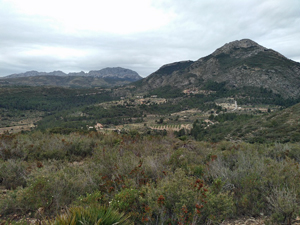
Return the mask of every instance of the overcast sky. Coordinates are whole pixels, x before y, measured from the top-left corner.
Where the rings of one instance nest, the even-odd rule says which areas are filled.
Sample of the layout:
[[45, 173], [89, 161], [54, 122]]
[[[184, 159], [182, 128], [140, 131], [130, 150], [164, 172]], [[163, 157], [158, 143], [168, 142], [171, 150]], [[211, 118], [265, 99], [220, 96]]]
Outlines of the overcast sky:
[[231, 41], [249, 38], [261, 45], [279, 52], [288, 58], [300, 62], [300, 0], [83, 0], [0, 0], [0, 76], [35, 70], [42, 72], [50, 72], [56, 70], [60, 70], [66, 73], [84, 71], [97, 70], [107, 67], [122, 67], [134, 70], [144, 77], [152, 73], [165, 64], [185, 60], [196, 60], [211, 53], [216, 49]]

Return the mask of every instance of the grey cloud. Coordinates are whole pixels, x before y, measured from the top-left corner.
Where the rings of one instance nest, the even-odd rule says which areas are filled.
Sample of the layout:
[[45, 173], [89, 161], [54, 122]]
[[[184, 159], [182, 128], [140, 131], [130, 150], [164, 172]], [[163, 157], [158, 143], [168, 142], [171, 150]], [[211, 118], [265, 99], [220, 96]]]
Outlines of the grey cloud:
[[[268, 48], [271, 48], [294, 60], [300, 60], [300, 32], [299, 28], [300, 20], [300, 0], [288, 0], [284, 1], [278, 0], [253, 0], [237, 1], [233, 0], [207, 1], [188, 1], [183, 0], [171, 1], [155, 1], [155, 6], [166, 12], [171, 12], [176, 16], [169, 25], [156, 30], [124, 35], [85, 32], [70, 34], [58, 31], [50, 19], [38, 16], [25, 17], [0, 8], [1, 19], [0, 24], [0, 47], [1, 51], [0, 58], [0, 76], [31, 70], [47, 71], [60, 70], [65, 72], [100, 69], [109, 66], [120, 66], [134, 70], [143, 76], [147, 76], [164, 64], [182, 60], [196, 60], [211, 53], [217, 48], [228, 42], [244, 38], [249, 38]], [[74, 55], [63, 59], [54, 55], [46, 56], [23, 55], [24, 50], [33, 49], [39, 47], [68, 48], [86, 52], [86, 55]]]

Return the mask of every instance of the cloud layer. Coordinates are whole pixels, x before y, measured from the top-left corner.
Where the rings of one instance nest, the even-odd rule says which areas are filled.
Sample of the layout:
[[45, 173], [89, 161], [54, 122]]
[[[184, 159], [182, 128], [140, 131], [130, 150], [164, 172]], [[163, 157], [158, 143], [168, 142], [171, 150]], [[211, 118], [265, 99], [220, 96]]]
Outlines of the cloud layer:
[[0, 50], [0, 76], [34, 70], [48, 72], [58, 70], [66, 72], [97, 70], [106, 67], [123, 67], [137, 71], [142, 76], [147, 76], [164, 64], [184, 60], [196, 60], [207, 55], [228, 42], [245, 38], [251, 39], [263, 46], [274, 49], [292, 60], [300, 61], [300, 0], [245, 0], [241, 1], [233, 0], [204, 1], [166, 0], [126, 0], [97, 1], [87, 0], [83, 1], [55, 0], [28, 0], [24, 1], [16, 0], [0, 0]]

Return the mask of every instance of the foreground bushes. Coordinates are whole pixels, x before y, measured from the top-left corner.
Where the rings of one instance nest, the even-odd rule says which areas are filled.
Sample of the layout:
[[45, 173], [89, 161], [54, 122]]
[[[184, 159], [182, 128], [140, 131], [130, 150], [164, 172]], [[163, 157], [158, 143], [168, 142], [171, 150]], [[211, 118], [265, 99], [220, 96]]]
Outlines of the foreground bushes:
[[[222, 142], [215, 144], [176, 139], [171, 134], [165, 137], [149, 136], [90, 133], [86, 135], [78, 134], [63, 135], [55, 134], [34, 133], [24, 135], [4, 136], [0, 137], [0, 176], [3, 188], [8, 189], [6, 195], [0, 195], [0, 214], [6, 218], [14, 214], [24, 216], [29, 214], [37, 218], [52, 217], [58, 214], [63, 214], [62, 218], [82, 218], [76, 212], [80, 209], [94, 212], [91, 206], [109, 208], [123, 213], [135, 224], [154, 224], [158, 223], [173, 224], [218, 224], [225, 219], [247, 215], [250, 216], [269, 215], [273, 223], [290, 223], [300, 212], [299, 202], [300, 196], [299, 144], [285, 145], [276, 144], [268, 145]], [[71, 206], [67, 214], [61, 213]]]
[[68, 224], [77, 225], [88, 225], [92, 224], [103, 225], [108, 225], [117, 224], [128, 225], [133, 224], [128, 218], [128, 216], [124, 216], [124, 214], [120, 213], [116, 210], [102, 206], [97, 206], [93, 205], [89, 207], [72, 207], [64, 214], [57, 216], [53, 222], [50, 224], [59, 225], [70, 225]]

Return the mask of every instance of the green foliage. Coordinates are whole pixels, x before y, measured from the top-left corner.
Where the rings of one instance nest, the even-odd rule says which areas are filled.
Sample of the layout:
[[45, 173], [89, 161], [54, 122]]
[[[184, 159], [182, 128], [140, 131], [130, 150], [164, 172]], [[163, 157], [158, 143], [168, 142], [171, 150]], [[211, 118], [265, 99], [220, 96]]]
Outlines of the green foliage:
[[175, 150], [173, 154], [171, 156], [169, 162], [170, 165], [172, 170], [174, 171], [178, 168], [180, 168], [187, 169], [188, 161], [188, 160], [185, 154], [186, 153], [184, 148], [180, 148], [176, 150]]
[[[151, 209], [152, 217], [156, 219], [156, 223], [163, 223], [167, 221], [171, 220], [172, 216], [178, 223], [180, 221], [182, 214], [182, 210], [184, 207], [184, 217], [189, 217], [188, 220], [193, 219], [193, 218], [197, 221], [199, 221], [200, 209], [198, 215], [196, 209], [196, 205], [202, 205], [202, 201], [205, 197], [203, 184], [200, 180], [196, 182], [192, 177], [188, 177], [183, 170], [179, 169], [172, 173], [163, 179], [156, 185], [152, 184], [144, 187], [143, 191], [144, 195], [144, 200]], [[202, 206], [201, 209], [202, 212]]]
[[190, 133], [196, 140], [200, 140], [217, 142], [228, 139], [243, 140], [252, 143], [266, 143], [279, 142], [283, 143], [292, 142], [297, 142], [300, 140], [299, 125], [298, 123], [290, 123], [298, 119], [298, 112], [300, 105], [298, 104], [287, 109], [259, 117], [259, 116], [235, 113], [223, 113], [216, 116], [209, 116], [216, 124], [207, 126], [207, 124], [198, 121], [194, 123]]
[[219, 224], [225, 219], [230, 217], [234, 215], [235, 211], [235, 204], [233, 196], [234, 195], [229, 192], [222, 192], [216, 193], [211, 191], [207, 193], [206, 203], [204, 208], [203, 211], [202, 217], [206, 218], [202, 220], [208, 221], [212, 224]]
[[104, 204], [105, 202], [104, 196], [102, 192], [97, 190], [91, 193], [86, 193], [86, 195], [79, 196], [76, 201], [75, 201], [71, 204], [78, 206], [87, 206], [91, 205]]
[[287, 224], [292, 224], [293, 217], [294, 218], [295, 218], [300, 209], [297, 199], [297, 195], [296, 190], [291, 189], [282, 187], [284, 188], [274, 188], [270, 195], [270, 196], [267, 197], [267, 200], [273, 213], [272, 216], [272, 221]]
[[55, 166], [55, 162], [54, 164], [48, 166], [41, 164], [42, 167], [32, 171], [27, 180], [27, 186], [23, 188], [18, 188], [14, 191], [10, 191], [4, 199], [0, 212], [1, 214], [18, 213], [23, 214], [29, 212], [35, 213], [37, 209], [42, 208], [46, 214], [52, 214], [58, 212], [61, 208], [71, 203], [79, 196], [96, 189], [96, 184], [91, 183], [91, 177], [79, 168], [73, 167], [65, 167], [59, 163]]
[[15, 159], [10, 159], [6, 161], [4, 161], [0, 160], [0, 176], [2, 185], [7, 189], [15, 189], [19, 186], [23, 186], [22, 187], [26, 186], [26, 182], [29, 171], [28, 172], [27, 168], [29, 164], [18, 159], [14, 160]]
[[282, 57], [278, 57], [276, 53], [272, 51], [263, 51], [265, 52], [260, 52], [256, 55], [248, 58], [245, 60], [245, 63], [250, 66], [263, 68], [266, 69], [273, 69], [277, 67], [279, 65], [283, 65], [289, 67], [293, 65], [292, 61]]
[[214, 98], [210, 96], [197, 95], [189, 97], [179, 98], [173, 101], [170, 99], [167, 103], [156, 105], [158, 104], [146, 105], [141, 105], [140, 108], [148, 113], [164, 115], [189, 109], [190, 108], [195, 108], [203, 110], [208, 110], [212, 108], [218, 108], [215, 104], [211, 102], [212, 100], [213, 102]]
[[150, 95], [156, 95], [161, 98], [174, 98], [184, 96], [184, 95], [180, 89], [178, 88], [173, 87], [168, 85], [169, 86], [164, 86], [150, 91], [149, 94]]
[[225, 88], [226, 82], [220, 82], [220, 83], [209, 80], [209, 82], [208, 80], [205, 84], [204, 82], [204, 87], [202, 88], [206, 90], [217, 91], [221, 92], [225, 91]]
[[180, 140], [184, 140], [182, 139], [186, 140], [188, 138], [185, 136], [186, 134], [185, 128], [184, 130], [183, 128], [178, 131], [174, 131], [174, 134], [178, 137], [179, 137]]
[[114, 209], [110, 207], [108, 208], [104, 206], [97, 206], [93, 205], [95, 206], [84, 207], [71, 207], [67, 212], [67, 213], [57, 216], [53, 222], [50, 224], [59, 225], [70, 225], [68, 224], [77, 225], [91, 225], [89, 224], [105, 225], [122, 224], [126, 225], [133, 224], [129, 219], [128, 217]]
[[212, 119], [221, 123], [227, 121], [247, 121], [247, 120], [252, 118], [255, 116], [246, 114], [228, 113], [225, 113], [227, 114], [221, 114], [213, 118]]
[[299, 99], [287, 98], [287, 99], [282, 97], [281, 95], [273, 93], [272, 91], [262, 87], [257, 87], [245, 86], [245, 87], [234, 89], [223, 93], [224, 97], [229, 95], [232, 96], [239, 96], [236, 99], [238, 103], [244, 105], [257, 104], [276, 105], [284, 107], [288, 107], [293, 105], [299, 102]]
[[[0, 93], [1, 101], [0, 108], [12, 109], [27, 110], [35, 110], [51, 112], [69, 109], [80, 106], [91, 104], [98, 102], [109, 101], [113, 99], [109, 95], [109, 91], [98, 95], [89, 95], [96, 91], [93, 89], [74, 89], [55, 87], [10, 87], [8, 88], [3, 88]], [[8, 95], [7, 93], [11, 93]]]
[[[40, 132], [33, 132], [28, 139], [26, 134], [19, 134], [15, 137], [14, 136], [2, 138], [0, 142], [2, 141], [2, 145], [10, 145], [10, 148], [6, 148], [0, 149], [0, 154], [3, 159], [15, 159], [19, 158], [29, 160], [42, 160], [49, 159], [62, 160], [66, 159], [73, 160], [78, 160], [81, 158], [92, 155], [92, 153], [97, 146], [95, 141], [91, 139], [85, 138], [84, 134], [74, 134], [66, 136], [62, 135], [42, 133]], [[10, 138], [15, 138], [14, 139], [14, 142], [11, 142]]]
[[258, 146], [254, 147], [244, 144], [237, 146], [228, 146], [218, 155], [216, 160], [210, 162], [208, 171], [209, 176], [208, 179], [213, 180], [213, 184], [218, 183], [223, 183], [218, 190], [233, 190], [234, 194], [233, 198], [235, 198], [237, 214], [247, 214], [258, 215], [261, 213], [268, 215], [271, 209], [273, 219], [277, 222], [286, 222], [295, 217], [298, 211], [297, 204], [298, 198], [296, 193], [299, 193], [298, 187], [300, 183], [299, 177], [300, 171], [294, 161], [287, 158], [285, 154], [281, 155], [273, 152], [278, 152], [275, 147]]
[[204, 174], [204, 165], [194, 165], [190, 167], [191, 171], [192, 171], [192, 175], [198, 178], [202, 178]]
[[50, 128], [49, 133], [58, 134], [68, 134], [78, 132], [83, 132], [83, 130], [76, 128], [72, 128], [66, 127], [68, 128], [60, 127], [55, 127], [51, 129]]
[[[68, 134], [72, 132], [87, 132], [87, 127], [95, 125], [96, 121], [107, 125], [116, 125], [137, 122], [141, 122], [141, 117], [144, 113], [157, 114], [163, 115], [193, 108], [197, 108], [203, 110], [207, 110], [214, 108], [220, 111], [220, 107], [216, 106], [213, 102], [217, 99], [225, 97], [233, 97], [241, 104], [262, 104], [279, 105], [285, 107], [298, 103], [300, 99], [285, 99], [281, 96], [273, 93], [265, 88], [251, 87], [245, 87], [233, 89], [227, 89], [225, 83], [220, 83], [208, 81], [202, 85], [204, 89], [216, 90], [216, 92], [208, 95], [198, 94], [187, 96], [180, 89], [169, 86], [165, 86], [148, 93], [148, 95], [157, 95], [168, 99], [167, 103], [162, 104], [138, 105], [140, 106], [130, 105], [114, 105], [105, 108], [100, 106], [95, 106], [95, 104], [116, 99], [111, 91], [106, 90], [101, 90], [101, 94], [95, 94], [95, 89], [75, 89], [52, 87], [43, 88], [39, 87], [10, 87], [0, 92], [0, 96], [2, 100], [0, 104], [0, 111], [3, 115], [4, 126], [9, 125], [11, 120], [16, 121], [21, 121], [23, 117], [28, 118], [33, 112], [38, 116], [42, 116], [41, 120], [37, 122], [37, 129], [44, 131], [49, 129], [53, 133]], [[291, 136], [294, 141], [299, 140], [299, 135], [296, 133]], [[5, 94], [9, 91], [10, 95]], [[217, 136], [216, 140], [221, 139]]]
[[113, 199], [110, 203], [110, 206], [122, 212], [124, 212], [129, 215], [131, 215], [131, 218], [135, 220], [136, 221], [141, 221], [142, 219], [142, 215], [143, 211], [142, 206], [140, 202], [139, 196], [140, 192], [138, 189], [129, 188], [125, 188], [115, 195]]

